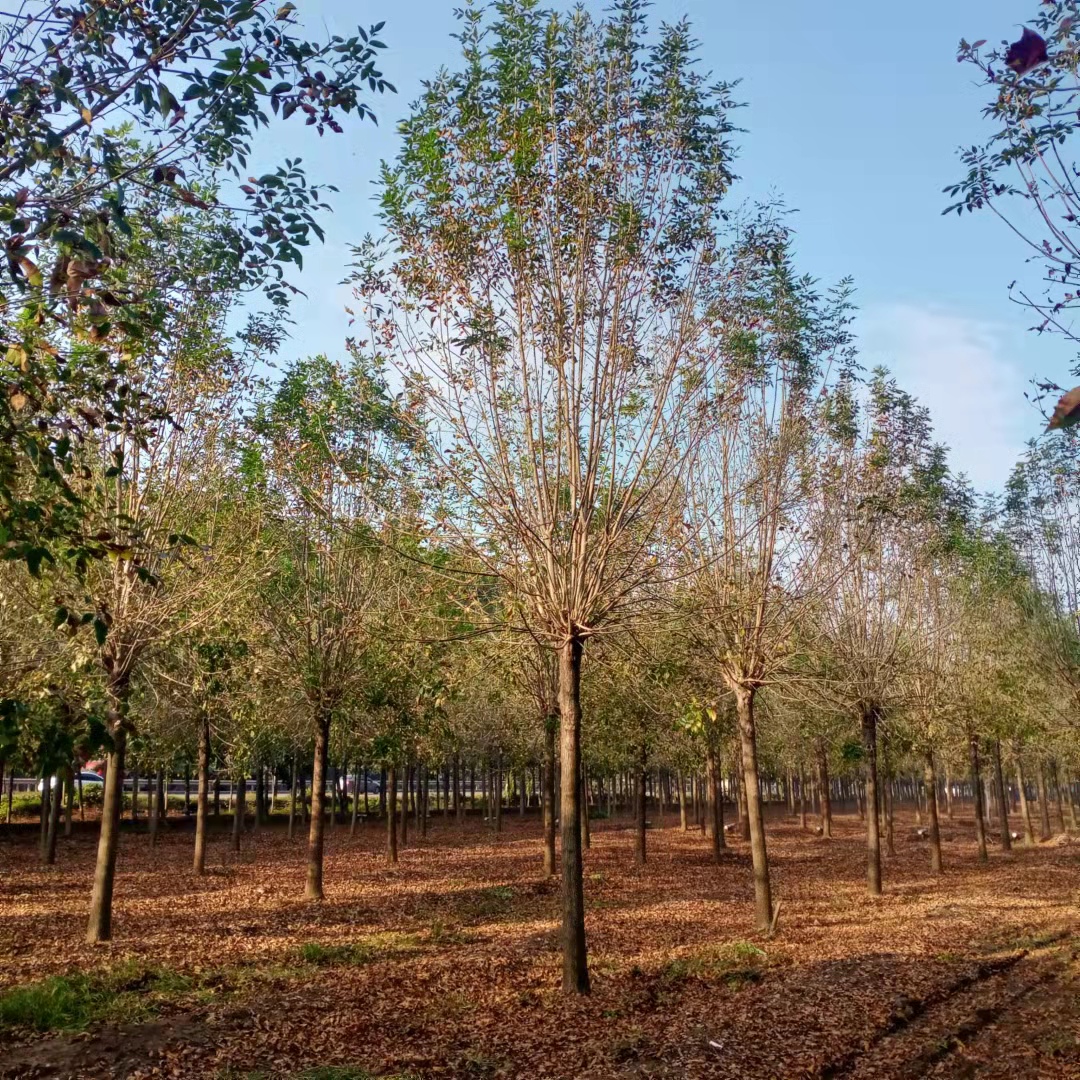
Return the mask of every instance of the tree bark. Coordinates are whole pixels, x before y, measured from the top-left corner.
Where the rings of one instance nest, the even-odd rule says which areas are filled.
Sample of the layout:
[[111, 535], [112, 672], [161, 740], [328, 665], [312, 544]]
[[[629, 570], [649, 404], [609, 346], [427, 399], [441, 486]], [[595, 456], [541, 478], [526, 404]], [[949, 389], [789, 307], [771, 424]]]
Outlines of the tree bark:
[[819, 781], [821, 796], [821, 820], [822, 836], [827, 839], [832, 837], [832, 809], [827, 751], [824, 740], [819, 740], [817, 750]]
[[1041, 829], [1040, 834], [1040, 840], [1044, 842], [1049, 840], [1052, 835], [1049, 812], [1049, 804], [1044, 765], [1041, 757], [1037, 762], [1036, 777]]
[[246, 812], [246, 774], [241, 772], [239, 777], [233, 777], [233, 790], [232, 849], [238, 853], [241, 849], [242, 836]]
[[1024, 829], [1024, 844], [1029, 847], [1034, 846], [1035, 840], [1029, 804], [1026, 793], [1025, 777], [1019, 755], [1016, 754], [1017, 767], [1017, 785], [1019, 793], [1022, 820]]
[[726, 838], [724, 834], [722, 813], [719, 763], [714, 745], [707, 741], [706, 750], [706, 801], [708, 809], [712, 834], [712, 850], [714, 861], [719, 865], [723, 860], [723, 852], [726, 847]]
[[929, 749], [926, 753], [924, 775], [924, 789], [929, 827], [931, 872], [935, 874], [941, 874], [943, 870], [937, 798], [937, 787], [933, 751]]
[[805, 773], [802, 765], [800, 764], [798, 776], [798, 808], [800, 824], [800, 828], [805, 831], [807, 827], [807, 804], [805, 794]]
[[397, 812], [397, 772], [395, 764], [391, 763], [386, 770], [386, 784], [384, 788], [387, 796], [387, 861], [392, 865], [398, 863], [397, 824], [396, 820]]
[[400, 834], [399, 839], [399, 849], [403, 849], [407, 846], [408, 836], [409, 796], [410, 789], [411, 767], [407, 761], [403, 768], [402, 791], [399, 819]]
[[324, 804], [331, 722], [331, 712], [321, 708], [316, 717], [316, 729], [313, 762], [311, 809], [309, 828], [307, 877], [305, 895], [309, 900], [320, 900], [324, 899], [323, 878], [324, 835]]
[[558, 713], [553, 713], [545, 718], [545, 735], [543, 789], [543, 823], [544, 845], [543, 865], [545, 876], [552, 876], [555, 872], [556, 847], [555, 822], [555, 743], [559, 722]]
[[294, 834], [296, 816], [297, 796], [298, 779], [297, 770], [297, 755], [295, 749], [292, 755], [290, 777], [290, 793], [288, 827], [288, 836], [289, 840], [293, 840]]
[[1001, 844], [1004, 851], [1011, 851], [1012, 842], [1008, 818], [1008, 811], [1009, 803], [1006, 792], [1002, 764], [1000, 740], [995, 739], [992, 745], [993, 751], [994, 776], [996, 795], [999, 811], [999, 823]]
[[194, 873], [201, 876], [205, 874], [206, 848], [206, 835], [209, 804], [209, 791], [210, 733], [209, 716], [204, 713], [200, 718], [198, 741], [197, 762], [198, 779], [195, 840], [193, 862]]
[[880, 896], [882, 892], [880, 834], [878, 808], [877, 741], [877, 709], [873, 706], [864, 706], [861, 710], [861, 724], [864, 758], [868, 866], [867, 875], [869, 895]]
[[86, 941], [90, 944], [111, 940], [112, 904], [118, 848], [120, 816], [122, 801], [126, 732], [119, 724], [117, 716], [109, 725], [114, 747], [108, 754], [102, 805], [102, 814]]
[[739, 687], [736, 691], [736, 707], [742, 758], [742, 788], [745, 794], [747, 823], [751, 848], [755, 898], [755, 922], [758, 930], [768, 930], [772, 924], [773, 916], [771, 885], [764, 824], [759, 785], [754, 710], [754, 687]]
[[647, 751], [643, 742], [639, 747], [635, 784], [635, 861], [638, 866], [644, 866], [647, 860], [646, 835], [646, 785]]
[[164, 788], [163, 770], [158, 769], [152, 777], [153, 800], [149, 810], [149, 822], [150, 844], [153, 848], [157, 843], [159, 826], [162, 819], [161, 804], [163, 800]]
[[969, 740], [969, 750], [971, 767], [974, 802], [976, 839], [978, 847], [978, 860], [984, 863], [988, 861], [981, 772], [978, 740], [977, 736], [972, 735]]
[[580, 820], [580, 787], [577, 780], [580, 774], [580, 735], [581, 729], [580, 684], [583, 641], [573, 636], [560, 648], [559, 669], [560, 756], [563, 779], [560, 810], [562, 875], [563, 991], [569, 994], [586, 994], [590, 991], [585, 930], [583, 884], [583, 859]]
[[1051, 769], [1060, 830], [1064, 835], [1067, 831], [1064, 808], [1064, 799], [1060, 777], [1060, 772], [1058, 764], [1056, 760], [1051, 762]]
[[677, 779], [680, 817], [680, 830], [684, 833], [688, 831], [686, 794], [685, 787], [685, 778], [682, 772], [677, 772]]

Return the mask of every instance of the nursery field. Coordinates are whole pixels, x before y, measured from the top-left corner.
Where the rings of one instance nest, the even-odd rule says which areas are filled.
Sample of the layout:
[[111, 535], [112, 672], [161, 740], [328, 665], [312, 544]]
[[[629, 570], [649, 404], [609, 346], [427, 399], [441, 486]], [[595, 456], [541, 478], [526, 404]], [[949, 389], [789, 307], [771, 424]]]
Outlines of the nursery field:
[[943, 822], [944, 877], [930, 877], [926, 847], [909, 818], [898, 814], [896, 855], [885, 860], [885, 895], [866, 896], [864, 830], [855, 816], [837, 816], [831, 841], [803, 831], [779, 809], [768, 830], [780, 914], [773, 937], [754, 930], [749, 851], [737, 837], [718, 866], [699, 831], [681, 832], [676, 817], [649, 831], [648, 863], [634, 866], [632, 821], [595, 821], [585, 859], [586, 919], [593, 993], [585, 997], [560, 994], [558, 881], [542, 877], [540, 822], [508, 814], [497, 837], [476, 817], [462, 825], [435, 819], [427, 837], [403, 849], [396, 867], [385, 864], [383, 828], [374, 822], [327, 832], [324, 902], [304, 902], [305, 842], [274, 826], [246, 836], [240, 853], [231, 851], [226, 831], [212, 833], [206, 877], [191, 871], [191, 832], [173, 823], [152, 849], [145, 834], [123, 834], [111, 944], [83, 945], [88, 888], [94, 864], [94, 829], [61, 840], [56, 866], [39, 866], [34, 829], [8, 830], [0, 840], [0, 1077], [434, 1078], [439, 1077], [1073, 1077], [1080, 1075], [1079, 846], [1065, 838], [1006, 854], [992, 848], [988, 865], [978, 865], [971, 819]]

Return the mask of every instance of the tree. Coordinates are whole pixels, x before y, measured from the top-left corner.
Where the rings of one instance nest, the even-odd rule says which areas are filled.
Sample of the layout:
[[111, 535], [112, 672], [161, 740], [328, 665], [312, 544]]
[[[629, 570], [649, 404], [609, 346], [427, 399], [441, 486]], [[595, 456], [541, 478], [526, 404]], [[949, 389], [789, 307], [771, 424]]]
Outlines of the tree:
[[[383, 177], [382, 208], [393, 251], [386, 262], [377, 243], [359, 248], [356, 283], [366, 335], [358, 345], [388, 357], [432, 419], [431, 442], [444, 495], [439, 525], [479, 572], [503, 583], [514, 624], [558, 652], [562, 777], [580, 775], [581, 663], [586, 641], [614, 623], [659, 568], [649, 549], [678, 488], [701, 421], [697, 405], [718, 351], [714, 316], [731, 267], [717, 233], [723, 230], [722, 202], [730, 183], [730, 91], [697, 73], [688, 25], [665, 26], [649, 45], [642, 0], [622, 0], [599, 23], [579, 9], [566, 16], [543, 10], [532, 0], [510, 0], [490, 16], [470, 7], [463, 14], [461, 71], [440, 73], [403, 123], [404, 148]], [[588, 992], [578, 784], [561, 784], [564, 990]]]
[[[0, 557], [25, 561], [32, 571], [47, 557], [105, 558], [113, 540], [83, 521], [71, 455], [91, 423], [88, 410], [128, 414], [130, 402], [118, 389], [129, 380], [131, 355], [160, 332], [161, 308], [171, 301], [158, 282], [130, 270], [141, 256], [133, 237], [158, 216], [202, 215], [218, 259], [228, 264], [233, 290], [263, 289], [279, 309], [295, 290], [283, 275], [288, 264], [299, 266], [311, 235], [323, 236], [316, 217], [327, 208], [321, 188], [309, 185], [299, 160], [289, 160], [260, 177], [245, 177], [256, 131], [275, 117], [302, 116], [319, 131], [340, 131], [344, 114], [373, 117], [362, 93], [393, 89], [376, 68], [379, 26], [316, 44], [297, 35], [294, 3], [274, 7], [268, 0], [164, 0], [146, 5], [75, 0], [68, 6], [32, 0], [5, 16], [0, 32], [0, 139], [5, 149], [0, 175], [0, 224], [6, 231], [7, 274], [0, 284], [0, 538]], [[230, 216], [219, 212], [225, 202], [238, 203]]]

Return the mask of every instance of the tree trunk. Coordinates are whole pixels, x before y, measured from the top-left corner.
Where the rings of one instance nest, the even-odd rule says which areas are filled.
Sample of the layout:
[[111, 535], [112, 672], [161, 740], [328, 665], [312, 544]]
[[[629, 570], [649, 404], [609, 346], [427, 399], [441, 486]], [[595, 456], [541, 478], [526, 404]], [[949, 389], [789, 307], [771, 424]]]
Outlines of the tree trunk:
[[647, 751], [645, 745], [641, 744], [638, 750], [638, 758], [635, 779], [635, 861], [638, 866], [644, 866], [647, 860], [646, 837], [646, 819], [647, 815], [646, 800], [646, 785]]
[[882, 891], [880, 836], [878, 808], [877, 743], [877, 709], [872, 706], [861, 708], [861, 725], [864, 756], [865, 794], [868, 864], [867, 877], [869, 895], [880, 896]]
[[236, 853], [240, 851], [246, 811], [246, 774], [241, 773], [239, 778], [233, 776], [233, 809], [232, 832], [232, 848]]
[[213, 815], [216, 820], [220, 818], [220, 804], [221, 784], [220, 775], [215, 773], [213, 788]]
[[685, 778], [682, 772], [677, 772], [677, 779], [680, 817], [680, 830], [684, 833], [688, 831], [687, 812], [687, 806], [685, 786]]
[[926, 754], [924, 774], [924, 788], [929, 828], [931, 872], [935, 874], [941, 874], [943, 869], [937, 800], [937, 787], [933, 751], [929, 749]]
[[138, 821], [139, 805], [139, 775], [138, 764], [137, 760], [133, 762], [132, 771], [132, 791], [130, 811], [130, 818], [132, 822]]
[[1041, 841], [1048, 841], [1052, 835], [1049, 812], [1049, 804], [1044, 765], [1041, 757], [1037, 762], [1036, 778], [1037, 784], [1037, 792], [1040, 814], [1040, 823], [1041, 827], [1040, 836]]
[[1029, 803], [1027, 798], [1025, 780], [1022, 765], [1018, 754], [1017, 757], [1017, 785], [1019, 793], [1022, 820], [1024, 829], [1024, 844], [1029, 847], [1034, 846], [1035, 841]]
[[298, 776], [297, 773], [297, 754], [294, 748], [291, 760], [290, 783], [290, 793], [288, 827], [288, 837], [290, 841], [293, 839], [295, 826], [297, 801]]
[[1008, 818], [1008, 799], [1006, 793], [1002, 764], [1000, 741], [995, 739], [992, 745], [993, 749], [994, 776], [996, 795], [999, 811], [999, 821], [1001, 845], [1004, 851], [1011, 851], [1012, 842]]
[[320, 709], [316, 717], [316, 728], [313, 761], [312, 786], [308, 846], [308, 860], [305, 896], [312, 901], [324, 899], [323, 878], [324, 835], [324, 806], [330, 732], [332, 716], [328, 710]]
[[949, 821], [953, 820], [954, 816], [952, 785], [952, 780], [949, 768], [947, 765], [945, 773], [946, 814]]
[[102, 805], [102, 813], [86, 941], [90, 944], [111, 940], [112, 903], [119, 835], [120, 816], [122, 801], [126, 731], [119, 725], [117, 716], [109, 725], [114, 747], [108, 754]]
[[198, 787], [197, 791], [196, 824], [193, 864], [194, 872], [200, 876], [205, 874], [206, 848], [206, 835], [209, 800], [210, 725], [208, 715], [204, 713], [200, 718], [197, 757]]
[[161, 818], [160, 805], [164, 785], [161, 770], [157, 770], [150, 778], [151, 786], [151, 792], [148, 802], [148, 819], [150, 844], [152, 848], [157, 845], [158, 831]]
[[351, 813], [350, 830], [350, 837], [355, 836], [356, 827], [358, 818], [358, 812], [361, 781], [361, 770], [358, 764], [353, 771], [354, 786]]
[[580, 773], [580, 734], [581, 730], [580, 683], [583, 642], [578, 638], [571, 638], [560, 649], [559, 668], [560, 758], [563, 779], [560, 810], [562, 875], [563, 989], [565, 993], [587, 994], [590, 988], [586, 947], [583, 886], [583, 859], [580, 820], [580, 787], [576, 780]]
[[580, 797], [579, 802], [581, 817], [582, 842], [584, 849], [589, 849], [591, 845], [591, 837], [588, 794], [588, 781], [584, 764], [582, 763], [580, 786]]
[[755, 894], [755, 922], [758, 930], [768, 930], [772, 924], [773, 914], [770, 877], [765, 832], [759, 786], [754, 709], [755, 690], [751, 687], [739, 687], [736, 691], [737, 718], [742, 755], [742, 786], [746, 801], [746, 817], [750, 840]]
[[410, 786], [411, 766], [407, 761], [403, 768], [402, 791], [399, 819], [400, 834], [399, 839], [399, 849], [404, 849], [407, 845], [408, 833], [409, 796]]
[[545, 876], [552, 876], [555, 872], [556, 847], [555, 822], [555, 743], [559, 720], [558, 713], [551, 713], [545, 720], [545, 738], [542, 807], [543, 821], [544, 847], [543, 864]]
[[887, 779], [884, 787], [886, 830], [886, 852], [889, 857], [896, 857], [894, 819], [894, 794], [895, 781]]
[[819, 740], [817, 750], [819, 781], [821, 796], [821, 822], [822, 836], [827, 839], [832, 837], [832, 810], [828, 764], [828, 755], [824, 740]]
[[495, 764], [494, 823], [496, 833], [501, 833], [502, 821], [503, 785], [504, 781], [502, 759], [502, 754], [500, 750], [497, 755]]
[[798, 808], [800, 824], [800, 828], [805, 831], [807, 827], [807, 803], [805, 795], [805, 773], [802, 765], [800, 764], [798, 776]]
[[1064, 800], [1061, 783], [1059, 766], [1056, 760], [1051, 762], [1051, 768], [1055, 794], [1055, 799], [1061, 833], [1066, 834], [1067, 830], [1064, 809]]
[[723, 851], [726, 847], [726, 839], [724, 835], [722, 813], [719, 764], [715, 748], [707, 740], [706, 751], [706, 799], [712, 833], [712, 851], [714, 860], [718, 865], [723, 859]]
[[975, 817], [975, 827], [979, 861], [985, 863], [988, 859], [981, 773], [978, 740], [977, 736], [972, 735], [969, 740], [969, 750], [971, 767]]
[[[74, 776], [74, 767], [70, 765], [65, 769], [64, 784], [64, 834], [66, 838], [72, 836], [72, 825], [74, 790], [75, 785]], [[0, 791], [2, 791], [2, 766], [0, 766]]]
[[398, 860], [397, 825], [396, 819], [397, 813], [397, 772], [395, 764], [391, 763], [386, 770], [386, 784], [384, 788], [387, 796], [387, 859], [389, 864], [396, 864]]

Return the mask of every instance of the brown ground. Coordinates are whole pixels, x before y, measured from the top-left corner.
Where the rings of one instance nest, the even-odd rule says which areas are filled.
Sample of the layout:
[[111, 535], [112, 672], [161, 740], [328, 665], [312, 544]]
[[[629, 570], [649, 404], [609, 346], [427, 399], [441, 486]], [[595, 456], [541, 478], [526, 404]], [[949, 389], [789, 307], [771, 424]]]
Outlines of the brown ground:
[[[143, 835], [125, 834], [117, 883], [114, 944], [94, 948], [81, 944], [93, 854], [92, 834], [65, 841], [57, 868], [37, 867], [32, 833], [0, 841], [0, 990], [73, 968], [96, 972], [132, 960], [191, 975], [194, 989], [163, 1001], [151, 1022], [62, 1037], [9, 1036], [0, 1049], [0, 1076], [295, 1077], [314, 1067], [351, 1066], [379, 1077], [677, 1078], [692, 1077], [1080, 1077], [1079, 844], [1053, 843], [1007, 855], [995, 849], [986, 868], [976, 864], [970, 823], [945, 825], [946, 876], [930, 878], [926, 846], [905, 822], [886, 868], [886, 896], [865, 897], [863, 837], [855, 817], [840, 817], [831, 843], [779, 819], [770, 826], [770, 857], [782, 914], [773, 941], [752, 931], [749, 854], [738, 840], [722, 866], [714, 866], [701, 835], [651, 829], [649, 865], [636, 870], [627, 823], [596, 823], [585, 863], [592, 996], [575, 1001], [560, 996], [556, 885], [540, 879], [539, 824], [510, 815], [498, 839], [472, 819], [464, 830], [438, 820], [428, 841], [406, 849], [396, 869], [383, 863], [381, 826], [365, 826], [354, 840], [343, 825], [328, 839], [325, 903], [303, 902], [304, 843], [267, 828], [236, 858], [223, 835], [212, 840], [210, 876], [197, 880], [190, 871], [191, 833], [173, 828], [154, 852]], [[359, 943], [363, 952], [317, 965], [300, 959], [299, 947]]]

